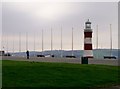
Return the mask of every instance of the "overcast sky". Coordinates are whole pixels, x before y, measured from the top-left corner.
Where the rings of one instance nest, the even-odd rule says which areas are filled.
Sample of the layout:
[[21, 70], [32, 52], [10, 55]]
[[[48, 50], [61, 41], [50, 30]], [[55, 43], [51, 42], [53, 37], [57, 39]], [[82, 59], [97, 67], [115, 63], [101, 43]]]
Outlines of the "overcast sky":
[[26, 31], [28, 34], [28, 49], [32, 51], [34, 48], [34, 33], [35, 35], [35, 47], [36, 51], [41, 51], [41, 31], [43, 28], [44, 32], [44, 50], [49, 50], [50, 48], [50, 35], [51, 27], [53, 30], [53, 49], [59, 50], [60, 48], [60, 35], [61, 25], [63, 29], [63, 49], [66, 50], [70, 50], [71, 48], [71, 34], [72, 26], [74, 29], [74, 48], [75, 50], [79, 50], [83, 49], [84, 45], [84, 37], [83, 39], [84, 33], [84, 24], [89, 18], [92, 23], [93, 35], [93, 40], [92, 38], [93, 44], [93, 48], [96, 48], [96, 26], [98, 23], [99, 48], [110, 48], [110, 26], [108, 25], [112, 24], [113, 45], [113, 48], [118, 48], [118, 3], [116, 2], [83, 2], [85, 3], [79, 2], [50, 2], [21, 2], [3, 2], [2, 5], [2, 24], [3, 44], [5, 50], [7, 50], [7, 37], [8, 39], [8, 49], [9, 51], [13, 51], [13, 40], [14, 42], [14, 49], [15, 51], [19, 51], [19, 33], [21, 33], [21, 50], [24, 51], [26, 50]]

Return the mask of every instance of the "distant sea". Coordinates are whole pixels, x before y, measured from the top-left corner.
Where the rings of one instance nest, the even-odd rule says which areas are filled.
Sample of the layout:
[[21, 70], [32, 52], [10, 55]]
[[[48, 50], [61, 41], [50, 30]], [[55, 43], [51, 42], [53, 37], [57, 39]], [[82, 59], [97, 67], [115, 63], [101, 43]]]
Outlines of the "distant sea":
[[[95, 58], [103, 58], [103, 56], [109, 56], [110, 54], [110, 49], [94, 49], [93, 52]], [[43, 52], [44, 56], [45, 54], [46, 56], [51, 54], [51, 53], [56, 57], [60, 57], [61, 53], [61, 50], [53, 50], [52, 52], [49, 50], [47, 50]], [[73, 52], [74, 56], [77, 56], [75, 57], [79, 58], [83, 56], [83, 52], [85, 51], [81, 50], [74, 50]], [[10, 53], [11, 55], [16, 56], [24, 56], [22, 57], [26, 56], [26, 52], [18, 52], [14, 53]], [[72, 51], [70, 50], [62, 50], [63, 57], [67, 56], [72, 54]], [[117, 49], [113, 49], [112, 51], [112, 55], [118, 57], [118, 54], [120, 54], [120, 48], [119, 50]], [[42, 52], [34, 51], [30, 51], [30, 56], [34, 56], [42, 54]]]

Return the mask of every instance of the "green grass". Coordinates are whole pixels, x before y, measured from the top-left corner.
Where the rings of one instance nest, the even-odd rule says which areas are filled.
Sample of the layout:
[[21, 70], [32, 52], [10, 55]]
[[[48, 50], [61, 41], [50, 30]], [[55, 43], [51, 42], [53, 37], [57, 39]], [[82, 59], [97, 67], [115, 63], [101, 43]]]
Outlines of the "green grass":
[[2, 86], [2, 60], [0, 60], [0, 89]]
[[97, 87], [114, 85], [118, 83], [118, 67], [114, 66], [98, 65], [84, 65], [76, 64], [58, 63], [52, 63], [30, 62], [12, 61], [4, 61], [2, 62], [3, 68], [3, 72], [2, 70], [3, 76], [3, 82], [2, 80], [3, 85], [1, 86], [6, 87], [42, 87], [39, 89], [46, 88], [56, 88], [60, 87], [63, 88], [72, 87], [80, 89], [87, 88], [87, 89], [90, 88]]

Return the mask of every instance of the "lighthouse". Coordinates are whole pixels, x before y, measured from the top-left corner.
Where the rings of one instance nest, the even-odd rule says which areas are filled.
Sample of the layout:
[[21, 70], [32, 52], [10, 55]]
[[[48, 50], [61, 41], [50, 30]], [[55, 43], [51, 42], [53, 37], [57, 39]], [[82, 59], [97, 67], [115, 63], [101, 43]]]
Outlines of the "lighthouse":
[[83, 56], [89, 58], [93, 58], [92, 44], [92, 35], [91, 22], [90, 23], [89, 18], [87, 22], [85, 22], [84, 36], [84, 52]]

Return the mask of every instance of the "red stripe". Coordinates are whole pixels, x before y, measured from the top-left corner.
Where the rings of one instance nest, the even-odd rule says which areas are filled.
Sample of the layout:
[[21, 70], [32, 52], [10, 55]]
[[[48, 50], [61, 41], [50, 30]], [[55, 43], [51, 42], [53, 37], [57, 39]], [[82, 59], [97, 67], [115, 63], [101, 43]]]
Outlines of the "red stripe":
[[92, 50], [92, 44], [84, 44], [84, 50]]
[[92, 38], [92, 32], [84, 32], [84, 38], [88, 37]]

